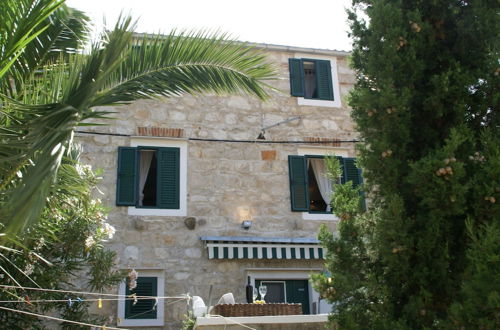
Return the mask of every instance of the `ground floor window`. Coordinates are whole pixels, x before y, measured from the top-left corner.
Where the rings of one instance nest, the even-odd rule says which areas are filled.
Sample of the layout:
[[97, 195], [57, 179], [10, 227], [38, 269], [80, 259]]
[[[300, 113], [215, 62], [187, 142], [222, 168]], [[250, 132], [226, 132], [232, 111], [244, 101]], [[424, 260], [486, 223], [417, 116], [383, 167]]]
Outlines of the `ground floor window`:
[[[135, 301], [131, 299], [126, 300], [125, 307], [125, 319], [157, 319], [156, 300], [153, 298], [151, 299], [139, 299]], [[157, 277], [139, 277], [137, 280], [137, 286], [131, 290], [127, 285], [126, 292], [126, 296], [130, 297], [134, 294], [139, 297], [157, 297]]]
[[[127, 297], [118, 301], [118, 325], [127, 327], [132, 326], [164, 326], [164, 299], [157, 299], [155, 297], [164, 296], [164, 272], [160, 270], [137, 270], [138, 274], [136, 287], [130, 288], [129, 283], [123, 281], [119, 287], [119, 294]], [[133, 300], [134, 295], [136, 297], [151, 297], [151, 299], [141, 299]]]
[[256, 279], [255, 282], [255, 287], [258, 289], [261, 285], [267, 287], [267, 292], [264, 298], [267, 303], [302, 303], [302, 314], [310, 314], [309, 285], [308, 280], [296, 280]]

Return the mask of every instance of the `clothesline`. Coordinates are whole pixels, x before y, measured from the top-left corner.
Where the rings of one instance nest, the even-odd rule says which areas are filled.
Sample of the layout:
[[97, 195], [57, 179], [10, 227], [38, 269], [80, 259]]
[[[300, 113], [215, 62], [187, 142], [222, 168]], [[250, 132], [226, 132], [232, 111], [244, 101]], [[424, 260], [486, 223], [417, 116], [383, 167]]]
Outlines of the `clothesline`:
[[[44, 318], [57, 321], [92, 327], [100, 328], [104, 330], [128, 330], [122, 327], [121, 328], [111, 327], [113, 326], [99, 325], [91, 324], [83, 322], [69, 320], [46, 315], [29, 312], [25, 311], [17, 310], [0, 306], [0, 309], [6, 310], [8, 311], [20, 313], [36, 317]], [[226, 317], [219, 315], [211, 315], [211, 317], [217, 317], [223, 319], [231, 324], [235, 324], [251, 330], [256, 330], [256, 329]]]
[[[234, 324], [239, 325], [245, 328], [252, 330], [258, 330], [255, 328], [253, 328], [242, 323], [236, 321], [232, 319], [219, 315], [210, 315], [210, 317], [222, 318], [223, 319], [227, 322], [227, 321], [232, 322], [229, 324]], [[226, 324], [227, 326], [227, 323]]]
[[[82, 291], [67, 290], [51, 289], [37, 288], [31, 287], [27, 287], [11, 285], [0, 285], [0, 288], [14, 289], [29, 290], [47, 292], [52, 292], [69, 293], [77, 295], [85, 295], [106, 296], [111, 297], [126, 298], [130, 296], [128, 295], [113, 294], [105, 293], [88, 292]], [[152, 296], [135, 296], [138, 298], [145, 298], [152, 299], [150, 298], [165, 299], [188, 299], [190, 295], [186, 294], [176, 296], [160, 296], [156, 297]]]
[[[159, 299], [175, 299], [174, 301], [166, 302], [165, 305], [173, 304], [185, 300], [189, 302], [191, 298], [189, 293], [177, 296], [161, 296], [157, 297], [153, 296], [143, 296], [129, 295], [109, 294], [70, 290], [47, 289], [9, 285], [0, 285], [0, 288], [7, 289], [17, 289], [27, 291], [56, 292], [72, 294], [84, 296], [87, 295], [114, 297], [112, 298], [94, 298], [86, 299], [76, 298], [75, 300], [69, 299], [42, 299], [30, 300], [28, 296], [22, 297], [23, 300], [8, 300], [0, 301], [0, 303], [24, 303], [32, 305], [34, 303], [68, 303], [70, 306], [75, 303], [84, 302], [97, 302], [100, 309], [103, 301], [132, 300], [136, 302], [139, 300], [150, 300], [154, 299], [155, 303], [152, 309], [142, 313], [147, 313], [156, 309]], [[0, 306], [0, 310], [4, 310], [16, 313], [18, 313], [51, 320], [104, 329], [124, 329], [103, 325], [97, 325], [45, 315], [22, 310], [18, 310], [2, 306]]]
[[[7, 285], [0, 285], [0, 288], [11, 289], [31, 290], [33, 291], [52, 292], [69, 293], [77, 295], [91, 295], [116, 297], [114, 298], [95, 298], [75, 300], [74, 303], [81, 302], [95, 302], [125, 300], [155, 299], [156, 301], [154, 308], [143, 313], [147, 313], [155, 309], [159, 299], [176, 299], [176, 300], [164, 303], [167, 305], [173, 304], [185, 300], [189, 301], [191, 297], [189, 293], [177, 296], [165, 296], [161, 297], [149, 296], [137, 296], [133, 297], [125, 295], [100, 293], [80, 291], [68, 290], [48, 289]], [[70, 323], [85, 326], [99, 328], [105, 330], [127, 330], [124, 328], [119, 328], [103, 325], [98, 325], [64, 319], [46, 315], [0, 306], [0, 309], [12, 312], [28, 315], [35, 317], [44, 318], [56, 321]], [[59, 303], [71, 301], [70, 299], [52, 299], [32, 300], [25, 300], [18, 300], [0, 301], [0, 303], [45, 303], [49, 302], [54, 303]], [[250, 330], [256, 330], [256, 329], [220, 315], [211, 315], [211, 317], [218, 317], [223, 319], [229, 323], [239, 325]]]
[[108, 301], [131, 300], [148, 300], [171, 299], [179, 299], [176, 301], [185, 300], [189, 297], [166, 297], [144, 296], [125, 296], [127, 297], [113, 298], [101, 298], [72, 300], [70, 299], [50, 299], [28, 300], [27, 299], [21, 300], [0, 300], [0, 303], [29, 303], [27, 304], [34, 303], [57, 303], [62, 302], [66, 303], [70, 301], [74, 303], [83, 302], [91, 302]]
[[103, 325], [99, 325], [91, 324], [83, 322], [69, 320], [55, 317], [46, 315], [29, 312], [27, 311], [17, 310], [1, 306], [0, 305], [0, 309], [9, 311], [28, 315], [41, 318], [44, 318], [57, 321], [70, 323], [80, 325], [91, 327], [100, 328], [104, 330], [110, 329], [111, 330], [126, 330], [123, 328], [119, 328]]

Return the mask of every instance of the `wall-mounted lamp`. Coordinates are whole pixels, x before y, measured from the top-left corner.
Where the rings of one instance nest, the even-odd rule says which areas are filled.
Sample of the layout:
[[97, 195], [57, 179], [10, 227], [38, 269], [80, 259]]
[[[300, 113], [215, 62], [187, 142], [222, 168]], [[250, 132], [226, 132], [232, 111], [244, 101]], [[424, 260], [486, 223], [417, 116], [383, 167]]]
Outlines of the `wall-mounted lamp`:
[[[295, 116], [297, 117], [291, 117], [287, 119], [277, 123], [267, 126], [264, 127], [262, 123], [262, 128], [260, 133], [257, 138], [259, 140], [265, 140], [265, 136], [264, 135], [266, 131], [267, 130], [274, 127], [278, 126], [282, 124], [297, 120], [299, 120], [302, 118], [299, 116]], [[262, 119], [263, 121], [263, 118]]]
[[241, 228], [246, 230], [250, 229], [250, 228], [252, 225], [252, 221], [248, 220], [243, 220], [241, 224]]

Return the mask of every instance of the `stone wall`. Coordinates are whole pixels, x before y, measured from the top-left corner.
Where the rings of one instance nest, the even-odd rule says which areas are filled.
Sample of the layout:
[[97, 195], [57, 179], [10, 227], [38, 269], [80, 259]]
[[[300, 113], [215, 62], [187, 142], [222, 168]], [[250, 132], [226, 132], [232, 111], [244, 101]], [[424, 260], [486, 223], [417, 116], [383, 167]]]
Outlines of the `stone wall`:
[[[267, 49], [269, 60], [275, 63], [279, 70], [279, 79], [270, 83], [280, 91], [273, 91], [271, 99], [265, 102], [245, 96], [221, 96], [209, 95], [187, 96], [156, 100], [141, 100], [126, 106], [106, 108], [117, 113], [109, 126], [91, 127], [85, 129], [110, 135], [77, 134], [78, 141], [83, 145], [84, 153], [82, 160], [104, 170], [103, 179], [100, 188], [103, 194], [99, 196], [110, 209], [109, 222], [117, 228], [116, 236], [106, 246], [117, 252], [119, 268], [160, 269], [165, 271], [165, 295], [170, 296], [188, 292], [207, 299], [211, 285], [214, 301], [227, 292], [233, 292], [237, 301], [243, 302], [247, 269], [254, 268], [322, 269], [323, 263], [317, 260], [209, 260], [206, 249], [200, 240], [200, 236], [253, 236], [276, 237], [316, 237], [319, 226], [324, 223], [334, 230], [336, 223], [332, 221], [304, 221], [300, 213], [290, 211], [290, 197], [288, 178], [288, 155], [296, 155], [299, 147], [318, 147], [318, 144], [297, 143], [273, 144], [268, 141], [320, 141], [337, 139], [350, 140], [357, 136], [344, 98], [354, 83], [353, 73], [347, 66], [347, 58], [336, 53], [340, 92], [343, 100], [340, 108], [306, 106], [297, 106], [297, 99], [289, 96], [288, 59], [296, 54], [287, 51]], [[264, 133], [267, 140], [254, 143], [219, 141], [189, 141], [187, 167], [187, 216], [196, 218], [195, 229], [187, 229], [183, 217], [129, 216], [126, 207], [115, 207], [117, 160], [117, 146], [130, 146], [131, 135], [155, 135], [150, 127], [164, 128], [157, 136], [173, 136], [183, 138], [230, 140], [255, 140], [263, 126], [271, 125], [295, 116], [302, 118], [273, 128]], [[165, 312], [166, 328], [177, 329], [186, 310], [185, 301], [166, 305]], [[350, 156], [354, 156], [353, 144], [322, 146], [330, 151], [341, 150]], [[252, 227], [248, 230], [240, 229], [243, 218], [252, 220]], [[116, 306], [111, 306], [110, 314], [116, 314]]]

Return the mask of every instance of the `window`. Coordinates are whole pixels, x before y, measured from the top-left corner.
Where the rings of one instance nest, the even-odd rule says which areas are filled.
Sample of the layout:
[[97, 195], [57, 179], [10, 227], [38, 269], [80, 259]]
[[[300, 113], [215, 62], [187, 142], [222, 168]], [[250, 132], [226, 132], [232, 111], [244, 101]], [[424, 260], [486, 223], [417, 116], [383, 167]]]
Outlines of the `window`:
[[118, 300], [118, 326], [163, 326], [164, 303], [163, 299], [156, 300], [154, 297], [164, 296], [164, 280], [162, 271], [146, 270], [138, 270], [139, 276], [137, 279], [137, 286], [132, 290], [129, 289], [128, 285], [124, 280], [120, 285], [119, 290], [119, 294], [129, 297], [134, 294], [137, 296], [148, 297], [152, 297], [151, 299], [138, 299], [135, 303], [133, 299]]
[[333, 101], [334, 99], [333, 83], [332, 78], [332, 70], [330, 60], [309, 59], [305, 59], [289, 58], [290, 81], [291, 95], [293, 96], [302, 97], [306, 99], [325, 100]]
[[128, 215], [156, 216], [187, 216], [187, 141], [175, 139], [163, 139], [144, 137], [132, 137], [131, 142], [131, 147], [118, 147], [118, 160], [116, 206], [128, 206]]
[[[300, 212], [319, 213], [331, 213], [330, 204], [330, 197], [333, 191], [332, 182], [325, 176], [326, 170], [324, 156], [310, 155], [296, 156], [289, 156], [289, 172], [291, 199], [291, 207], [292, 211]], [[339, 182], [343, 184], [350, 181], [356, 186], [362, 183], [361, 170], [356, 167], [354, 158], [337, 157], [342, 165], [342, 176]]]
[[179, 209], [180, 163], [180, 152], [179, 148], [164, 147], [119, 147], [118, 164], [117, 196], [116, 203], [120, 206], [132, 206], [148, 208]]

